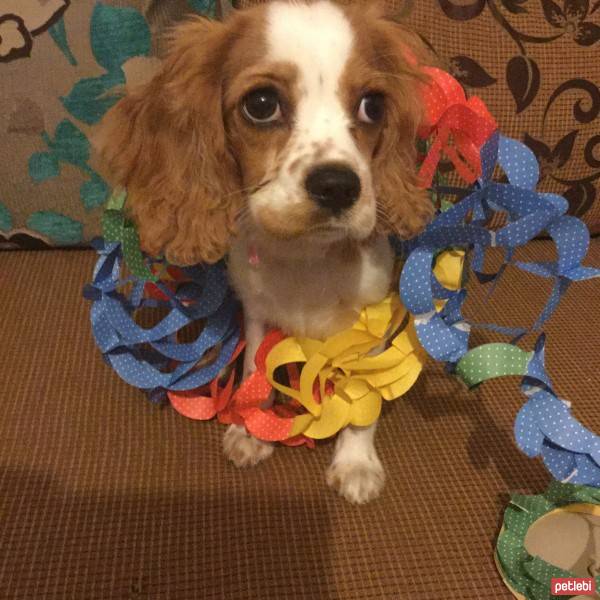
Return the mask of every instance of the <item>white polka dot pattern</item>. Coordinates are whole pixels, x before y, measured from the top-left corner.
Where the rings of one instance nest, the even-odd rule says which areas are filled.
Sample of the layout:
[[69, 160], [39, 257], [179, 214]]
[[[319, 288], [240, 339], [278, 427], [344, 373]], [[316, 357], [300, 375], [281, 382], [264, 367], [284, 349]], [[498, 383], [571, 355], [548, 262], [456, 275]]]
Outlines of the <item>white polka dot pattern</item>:
[[[591, 514], [591, 511], [582, 509], [586, 505], [596, 506], [600, 504], [600, 492], [595, 488], [571, 485], [554, 482], [544, 494], [529, 496], [514, 494], [504, 514], [503, 525], [496, 544], [496, 562], [503, 578], [512, 589], [530, 600], [546, 600], [551, 597], [550, 592], [552, 578], [576, 578], [576, 573], [566, 571], [545, 561], [540, 557], [529, 554], [525, 542], [528, 531], [540, 519], [552, 512], [554, 515], [575, 505], [580, 505], [583, 514]], [[566, 539], [564, 544], [569, 544], [573, 540]], [[596, 583], [600, 585], [600, 577], [596, 577]]]
[[443, 154], [451, 160], [458, 174], [468, 183], [473, 183], [482, 173], [482, 165], [479, 153], [480, 149], [496, 129], [497, 125], [484, 103], [477, 97], [466, 98], [463, 88], [454, 77], [439, 69], [430, 66], [422, 69], [429, 78], [429, 82], [421, 87], [421, 95], [426, 108], [424, 120], [419, 133], [422, 138], [431, 140], [431, 145], [419, 171], [419, 177], [424, 188], [430, 186], [440, 160]]
[[[100, 256], [94, 270], [93, 282], [84, 292], [93, 302], [91, 313], [92, 327], [95, 339], [106, 360], [123, 379], [134, 386], [154, 392], [158, 390], [189, 390], [211, 382], [229, 361], [239, 340], [239, 330], [236, 318], [237, 306], [229, 289], [223, 265], [182, 269], [184, 280], [171, 287], [160, 281], [155, 284], [159, 299], [146, 291], [148, 282], [133, 275], [121, 280], [122, 251], [120, 243], [100, 244], [95, 244]], [[167, 315], [151, 328], [143, 328], [134, 321], [135, 312], [141, 308], [157, 306], [169, 309]], [[197, 339], [189, 343], [177, 342], [177, 333], [191, 323], [200, 319], [204, 320], [204, 327]], [[197, 364], [209, 351], [218, 351], [218, 358], [203, 368], [196, 368]], [[146, 258], [147, 264], [160, 263]]]
[[[400, 294], [405, 305], [415, 315], [416, 331], [424, 349], [435, 359], [445, 362], [469, 385], [476, 385], [489, 378], [512, 374], [524, 374], [522, 389], [530, 398], [517, 417], [515, 432], [518, 445], [530, 456], [541, 455], [547, 468], [556, 478], [600, 487], [600, 439], [574, 419], [568, 406], [555, 396], [543, 362], [543, 337], [539, 342], [531, 361], [522, 349], [506, 344], [484, 346], [469, 351], [470, 326], [481, 326], [520, 338], [526, 331], [490, 324], [466, 323], [461, 312], [467, 290], [448, 290], [434, 277], [433, 268], [437, 254], [447, 247], [472, 248], [471, 267], [481, 282], [497, 282], [507, 266], [512, 265], [539, 276], [552, 279], [554, 284], [546, 305], [530, 330], [539, 330], [552, 314], [572, 282], [600, 276], [600, 270], [581, 266], [589, 245], [589, 234], [584, 222], [565, 214], [568, 203], [556, 195], [536, 193], [535, 188], [540, 170], [532, 152], [520, 142], [495, 134], [483, 145], [480, 155], [483, 175], [470, 194], [436, 218], [422, 235], [405, 245], [404, 250], [408, 255], [400, 280]], [[523, 263], [513, 260], [514, 250], [528, 242], [545, 230], [555, 242], [558, 258], [554, 263]], [[505, 249], [505, 263], [496, 274], [483, 273], [485, 249], [492, 246], [499, 246]], [[493, 209], [508, 212], [508, 224], [493, 235], [484, 226]], [[490, 181], [497, 162], [508, 177], [508, 184]], [[440, 302], [446, 303], [440, 311], [434, 310]]]

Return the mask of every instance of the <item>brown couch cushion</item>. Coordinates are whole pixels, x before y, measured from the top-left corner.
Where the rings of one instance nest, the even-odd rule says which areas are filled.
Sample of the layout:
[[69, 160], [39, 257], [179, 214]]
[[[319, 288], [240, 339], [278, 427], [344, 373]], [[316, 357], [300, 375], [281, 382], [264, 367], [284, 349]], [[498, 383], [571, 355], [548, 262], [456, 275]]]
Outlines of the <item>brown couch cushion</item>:
[[[600, 231], [600, 3], [589, 0], [492, 0], [386, 0], [390, 9], [415, 28], [470, 92], [483, 98], [505, 134], [525, 141], [537, 155], [541, 163], [541, 190], [564, 194], [569, 201], [572, 214], [583, 217], [594, 232]], [[238, 0], [237, 7], [260, 3], [255, 0]], [[347, 5], [354, 0], [342, 0]]]
[[[325, 486], [324, 471], [332, 453], [332, 442], [319, 443], [316, 449], [278, 447], [273, 457], [255, 469], [241, 471], [228, 464], [221, 452], [222, 425], [187, 420], [169, 408], [161, 410], [115, 376], [95, 348], [88, 323], [89, 305], [81, 298], [81, 287], [89, 278], [96, 254], [89, 251], [0, 253], [0, 271], [11, 284], [0, 286], [2, 356], [0, 374], [3, 390], [0, 423], [0, 597], [19, 599], [242, 599], [403, 599], [510, 600], [493, 563], [493, 545], [509, 492], [541, 493], [550, 479], [540, 462], [526, 457], [514, 446], [513, 419], [524, 401], [515, 378], [491, 382], [472, 393], [432, 364], [409, 394], [385, 407], [376, 442], [389, 477], [382, 497], [368, 506], [352, 507]], [[547, 361], [559, 394], [573, 402], [575, 414], [589, 427], [600, 433], [598, 339], [590, 333], [590, 324], [598, 321], [599, 280], [574, 285], [548, 328]], [[482, 289], [474, 285], [471, 309], [481, 321], [495, 320], [494, 311], [503, 306], [503, 321], [519, 323], [533, 319], [549, 282], [511, 271], [489, 303]], [[519, 257], [524, 260], [550, 260], [554, 250], [549, 242], [533, 242]], [[600, 241], [592, 240], [589, 263], [600, 264]], [[477, 342], [493, 340], [489, 333], [477, 333]], [[536, 293], [537, 302], [514, 301]]]

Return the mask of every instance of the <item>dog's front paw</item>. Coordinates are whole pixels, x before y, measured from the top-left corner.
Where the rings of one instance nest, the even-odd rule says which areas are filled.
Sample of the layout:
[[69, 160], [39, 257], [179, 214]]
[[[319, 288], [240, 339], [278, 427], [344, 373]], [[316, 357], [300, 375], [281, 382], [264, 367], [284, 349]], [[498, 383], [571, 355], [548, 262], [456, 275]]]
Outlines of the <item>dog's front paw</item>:
[[353, 504], [364, 504], [378, 497], [384, 485], [385, 479], [385, 473], [380, 460], [376, 457], [363, 460], [334, 462], [327, 470], [326, 479], [329, 486], [338, 491], [340, 495]]
[[269, 457], [273, 452], [274, 448], [273, 444], [254, 438], [247, 433], [244, 427], [237, 425], [230, 425], [223, 438], [223, 446], [225, 455], [238, 467], [243, 467], [254, 466]]

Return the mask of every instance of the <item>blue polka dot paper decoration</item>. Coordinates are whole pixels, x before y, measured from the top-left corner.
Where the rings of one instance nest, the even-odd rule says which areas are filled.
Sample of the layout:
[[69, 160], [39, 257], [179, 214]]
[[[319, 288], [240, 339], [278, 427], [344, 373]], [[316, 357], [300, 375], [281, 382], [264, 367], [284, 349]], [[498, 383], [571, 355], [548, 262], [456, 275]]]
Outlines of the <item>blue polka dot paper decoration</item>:
[[[94, 338], [106, 361], [127, 383], [149, 392], [154, 399], [166, 390], [180, 391], [194, 389], [212, 381], [229, 362], [240, 337], [238, 318], [239, 308], [228, 285], [224, 264], [178, 268], [176, 278], [163, 277], [172, 269], [162, 260], [143, 256], [148, 272], [162, 274], [157, 281], [140, 278], [125, 270], [121, 242], [93, 241], [99, 257], [94, 270], [92, 283], [85, 287], [84, 296], [92, 301], [91, 320]], [[142, 327], [135, 318], [143, 309], [154, 309], [161, 319], [150, 327]], [[193, 323], [200, 324], [199, 333], [190, 341], [182, 338], [182, 331]]]
[[[517, 416], [515, 431], [517, 444], [529, 456], [540, 456], [551, 473], [558, 480], [600, 487], [600, 438], [577, 422], [571, 413], [569, 403], [560, 399], [554, 391], [544, 365], [544, 336], [539, 337], [535, 352], [529, 353], [515, 346], [527, 331], [539, 331], [555, 310], [564, 294], [573, 282], [600, 277], [600, 269], [582, 266], [589, 244], [589, 233], [583, 221], [565, 214], [569, 205], [563, 197], [535, 191], [540, 170], [534, 154], [521, 142], [504, 137], [496, 132], [481, 149], [482, 176], [470, 190], [465, 190], [458, 202], [437, 216], [427, 229], [415, 239], [396, 245], [406, 260], [400, 279], [400, 295], [406, 307], [413, 315], [419, 340], [430, 356], [443, 362], [469, 386], [475, 386], [490, 378], [510, 374], [523, 375], [522, 390], [529, 399]], [[470, 266], [479, 281], [484, 284], [495, 284], [510, 266], [553, 281], [553, 286], [542, 311], [529, 329], [469, 321], [463, 317], [462, 308], [467, 296], [466, 287], [455, 290], [446, 289], [434, 275], [435, 258], [442, 250], [453, 247], [469, 250]], [[514, 259], [516, 249], [528, 243], [542, 232], [547, 233], [556, 246], [557, 259], [553, 262], [525, 263]], [[511, 344], [489, 344], [474, 348], [469, 347], [471, 329], [478, 327], [492, 330], [512, 337]], [[504, 251], [504, 263], [496, 273], [484, 272], [485, 252], [493, 246]], [[486, 225], [496, 210], [507, 213], [507, 224], [496, 232], [487, 229]], [[491, 177], [497, 164], [507, 176], [508, 183], [494, 182]], [[438, 194], [457, 193], [456, 188], [446, 190], [440, 185], [435, 190]]]

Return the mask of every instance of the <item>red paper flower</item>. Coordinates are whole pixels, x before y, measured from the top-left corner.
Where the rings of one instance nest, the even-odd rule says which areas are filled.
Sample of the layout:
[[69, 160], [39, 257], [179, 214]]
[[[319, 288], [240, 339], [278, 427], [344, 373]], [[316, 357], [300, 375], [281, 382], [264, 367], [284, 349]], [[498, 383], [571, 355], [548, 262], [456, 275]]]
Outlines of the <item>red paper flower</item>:
[[430, 186], [438, 164], [443, 154], [453, 162], [458, 174], [468, 183], [473, 183], [481, 174], [480, 149], [498, 127], [481, 99], [475, 96], [468, 99], [458, 81], [446, 72], [432, 67], [426, 67], [422, 69], [430, 78], [430, 82], [422, 88], [422, 96], [426, 108], [423, 122], [419, 131], [419, 136], [424, 139], [431, 139], [431, 145], [419, 171], [420, 181], [425, 188]]
[[[235, 380], [235, 370], [232, 370], [223, 386], [218, 376], [209, 384], [193, 390], [176, 392], [172, 391], [167, 392], [171, 404], [175, 410], [184, 416], [196, 420], [209, 420], [217, 416], [222, 423], [242, 423], [235, 419], [231, 412], [231, 401], [233, 394], [233, 388]], [[230, 360], [230, 365], [234, 364], [246, 344], [240, 340]]]
[[[285, 404], [274, 403], [268, 408], [262, 408], [269, 399], [273, 389], [266, 375], [266, 358], [272, 348], [285, 338], [282, 332], [273, 329], [265, 338], [257, 351], [255, 359], [256, 371], [243, 382], [233, 396], [231, 407], [232, 414], [242, 421], [249, 433], [260, 439], [267, 441], [279, 441], [286, 445], [295, 446], [304, 444], [312, 448], [315, 444], [314, 440], [303, 435], [289, 436], [292, 430], [294, 419], [297, 415], [305, 412], [303, 407], [295, 401], [290, 401]], [[299, 378], [298, 369], [292, 366], [287, 369], [291, 387], [298, 387]]]
[[[304, 410], [299, 403], [292, 401], [282, 404], [274, 404], [268, 408], [262, 408], [269, 400], [273, 389], [266, 376], [266, 357], [272, 348], [285, 337], [280, 331], [272, 331], [266, 336], [258, 350], [255, 359], [257, 370], [242, 382], [234, 394], [235, 371], [231, 372], [224, 384], [217, 378], [207, 385], [195, 390], [180, 392], [169, 391], [168, 396], [173, 408], [182, 415], [195, 420], [210, 420], [216, 416], [220, 423], [244, 425], [249, 433], [260, 439], [267, 441], [278, 441], [289, 446], [306, 445], [311, 448], [315, 446], [315, 441], [303, 435], [289, 436], [294, 418]], [[288, 374], [292, 385], [297, 385], [299, 377], [296, 368], [290, 367]], [[246, 344], [241, 341], [232, 356], [230, 364], [234, 364]]]

